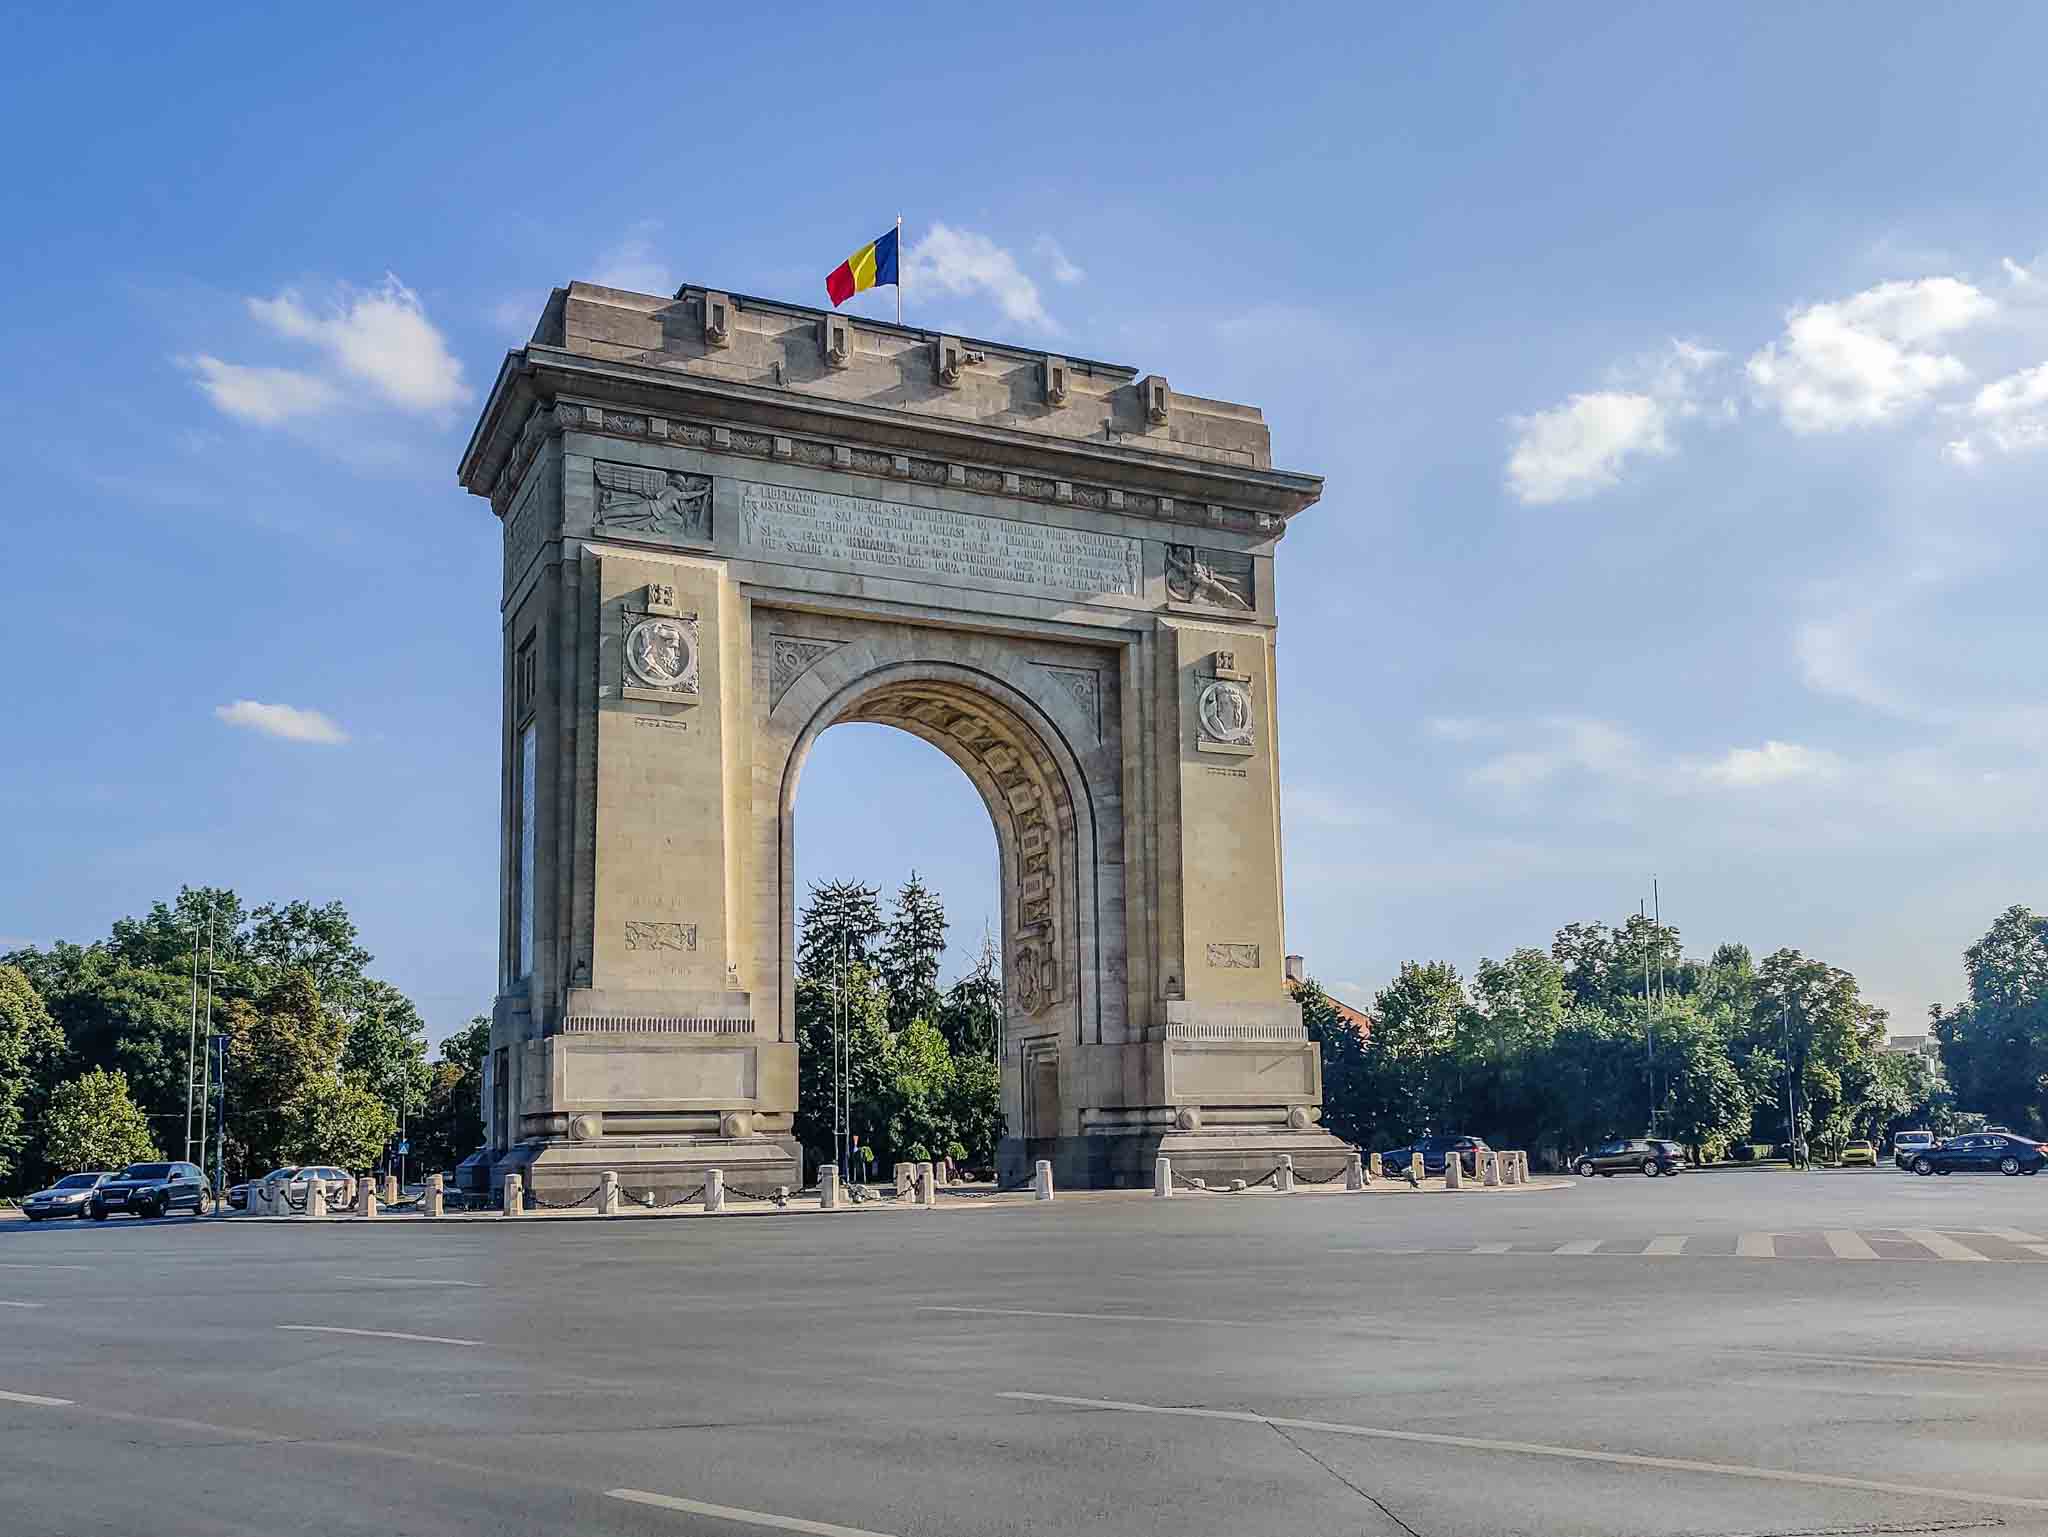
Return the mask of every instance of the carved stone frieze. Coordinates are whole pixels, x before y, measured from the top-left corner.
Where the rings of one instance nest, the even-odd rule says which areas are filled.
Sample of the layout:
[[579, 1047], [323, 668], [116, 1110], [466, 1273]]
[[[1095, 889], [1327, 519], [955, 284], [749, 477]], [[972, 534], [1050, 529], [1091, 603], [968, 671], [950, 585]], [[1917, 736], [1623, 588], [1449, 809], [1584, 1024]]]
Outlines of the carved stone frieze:
[[1166, 579], [1169, 596], [1179, 602], [1205, 604], [1226, 609], [1249, 611], [1255, 607], [1251, 556], [1170, 543], [1166, 557]]
[[698, 925], [667, 921], [644, 921], [628, 920], [623, 927], [626, 949], [633, 951], [652, 951], [665, 950], [695, 952], [698, 944]]
[[1261, 966], [1260, 946], [1256, 943], [1225, 942], [1207, 944], [1207, 960], [1210, 967], [1229, 969], [1257, 969]]
[[597, 492], [596, 526], [599, 531], [706, 542], [711, 536], [712, 479], [707, 476], [598, 461], [593, 466]]

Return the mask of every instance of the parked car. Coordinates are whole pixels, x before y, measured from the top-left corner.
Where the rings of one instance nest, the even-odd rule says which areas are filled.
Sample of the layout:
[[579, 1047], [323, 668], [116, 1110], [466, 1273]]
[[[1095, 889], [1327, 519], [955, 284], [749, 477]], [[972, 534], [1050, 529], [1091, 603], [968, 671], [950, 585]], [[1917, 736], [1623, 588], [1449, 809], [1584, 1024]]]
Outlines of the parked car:
[[1485, 1156], [1491, 1149], [1484, 1139], [1464, 1135], [1447, 1134], [1426, 1136], [1408, 1146], [1381, 1154], [1384, 1166], [1396, 1175], [1407, 1169], [1414, 1154], [1421, 1153], [1425, 1175], [1442, 1176], [1451, 1155], [1455, 1151], [1465, 1172], [1477, 1177]]
[[113, 1177], [108, 1171], [90, 1171], [65, 1176], [52, 1186], [28, 1195], [23, 1202], [24, 1214], [32, 1221], [53, 1217], [85, 1218], [91, 1193], [103, 1182]]
[[1913, 1166], [1913, 1160], [1919, 1153], [1935, 1145], [1936, 1139], [1930, 1131], [1917, 1129], [1898, 1132], [1893, 1139], [1893, 1160], [1899, 1169], [1910, 1170]]
[[1911, 1168], [1917, 1175], [1948, 1174], [1955, 1171], [1998, 1171], [2009, 1176], [2038, 1174], [2048, 1157], [2041, 1144], [2013, 1134], [1975, 1133], [1948, 1139], [1915, 1155]]
[[1838, 1161], [1840, 1166], [1862, 1165], [1875, 1168], [1877, 1163], [1877, 1154], [1875, 1144], [1865, 1140], [1854, 1140], [1843, 1144]]
[[304, 1203], [310, 1182], [318, 1180], [328, 1201], [335, 1204], [346, 1197], [349, 1175], [339, 1167], [287, 1165], [274, 1169], [257, 1180], [230, 1187], [227, 1200], [234, 1209], [246, 1209], [251, 1184], [262, 1185], [273, 1197], [282, 1191], [294, 1203]]
[[179, 1210], [202, 1211], [206, 1196], [205, 1178], [195, 1165], [182, 1162], [133, 1163], [92, 1190], [87, 1205], [89, 1217], [101, 1221], [114, 1212], [123, 1211], [141, 1217], [159, 1217]]
[[1579, 1156], [1573, 1163], [1573, 1171], [1582, 1178], [1595, 1176], [1610, 1177], [1617, 1173], [1638, 1172], [1650, 1177], [1661, 1175], [1675, 1176], [1683, 1171], [1686, 1161], [1684, 1148], [1678, 1143], [1663, 1140], [1639, 1139], [1612, 1139]]

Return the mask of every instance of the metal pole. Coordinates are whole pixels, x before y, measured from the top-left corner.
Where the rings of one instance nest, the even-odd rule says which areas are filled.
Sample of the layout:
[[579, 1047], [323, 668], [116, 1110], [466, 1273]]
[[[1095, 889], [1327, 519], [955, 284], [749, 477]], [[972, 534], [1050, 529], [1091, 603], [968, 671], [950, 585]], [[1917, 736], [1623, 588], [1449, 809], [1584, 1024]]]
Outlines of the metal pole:
[[198, 992], [199, 924], [195, 916], [192, 926], [192, 959], [190, 993], [190, 1018], [188, 1038], [187, 1103], [185, 1134], [185, 1161], [193, 1161], [194, 1127], [194, 1093], [198, 1078]]
[[901, 237], [903, 220], [900, 214], [896, 217], [897, 276], [896, 285], [897, 291], [897, 323], [900, 327], [903, 323], [904, 254]]
[[210, 1046], [212, 1036], [211, 1017], [214, 989], [216, 955], [214, 913], [210, 904], [207, 927], [206, 994], [204, 1010], [204, 1025], [209, 1047], [202, 1072], [198, 1150], [199, 1158], [194, 1160], [188, 1148], [187, 1161], [204, 1163], [206, 1132], [206, 1113], [211, 1094], [212, 1053]]
[[224, 1138], [225, 1110], [225, 1074], [227, 1037], [221, 1036], [215, 1038], [219, 1061], [215, 1076], [219, 1097], [215, 1123], [216, 1129], [216, 1197], [224, 1200], [226, 1185]]

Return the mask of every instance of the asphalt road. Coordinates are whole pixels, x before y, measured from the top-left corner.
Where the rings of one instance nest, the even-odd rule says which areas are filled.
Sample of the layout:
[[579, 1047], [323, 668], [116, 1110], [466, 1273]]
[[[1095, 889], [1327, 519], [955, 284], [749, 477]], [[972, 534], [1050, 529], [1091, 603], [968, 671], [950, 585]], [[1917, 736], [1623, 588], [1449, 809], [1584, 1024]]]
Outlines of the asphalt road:
[[1832, 1174], [1754, 1172], [1605, 1180], [1504, 1192], [1125, 1199], [667, 1220], [292, 1225], [242, 1221], [0, 1225], [0, 1530], [13, 1537], [73, 1534], [637, 1533], [707, 1537], [786, 1531], [928, 1537], [989, 1533], [1250, 1534], [1774, 1534], [1831, 1531], [2048, 1531], [2048, 1179], [1917, 1179], [1888, 1170]]

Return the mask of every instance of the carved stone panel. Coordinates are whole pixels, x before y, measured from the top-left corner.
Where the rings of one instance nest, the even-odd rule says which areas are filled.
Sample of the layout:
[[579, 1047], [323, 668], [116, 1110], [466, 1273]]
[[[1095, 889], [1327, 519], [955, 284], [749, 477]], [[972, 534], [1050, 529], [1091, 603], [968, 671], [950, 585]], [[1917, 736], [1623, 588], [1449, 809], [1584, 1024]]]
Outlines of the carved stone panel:
[[599, 531], [666, 539], [708, 541], [711, 536], [712, 479], [707, 476], [598, 461], [593, 466], [596, 485], [596, 527]]
[[696, 952], [698, 936], [698, 925], [664, 921], [629, 921], [625, 923], [624, 936], [626, 948], [631, 951], [649, 951], [666, 950]]
[[1247, 612], [1256, 607], [1251, 555], [1171, 544], [1167, 546], [1166, 575], [1168, 594], [1173, 600]]
[[695, 696], [700, 692], [699, 663], [699, 621], [695, 615], [629, 613], [624, 616], [622, 684], [630, 696], [647, 693]]
[[1250, 694], [1246, 685], [1233, 679], [1215, 678], [1203, 686], [1198, 703], [1200, 727], [1204, 742], [1235, 747], [1250, 747], [1253, 743], [1253, 720]]
[[1212, 967], [1232, 969], [1258, 969], [1261, 963], [1260, 946], [1256, 943], [1208, 943], [1207, 950], [1208, 964]]
[[843, 642], [777, 635], [773, 637], [770, 689], [770, 709], [775, 708], [792, 685], [822, 659], [840, 646]]
[[1060, 688], [1072, 698], [1090, 724], [1095, 741], [1099, 743], [1102, 735], [1100, 705], [1100, 677], [1095, 669], [1039, 664]]

